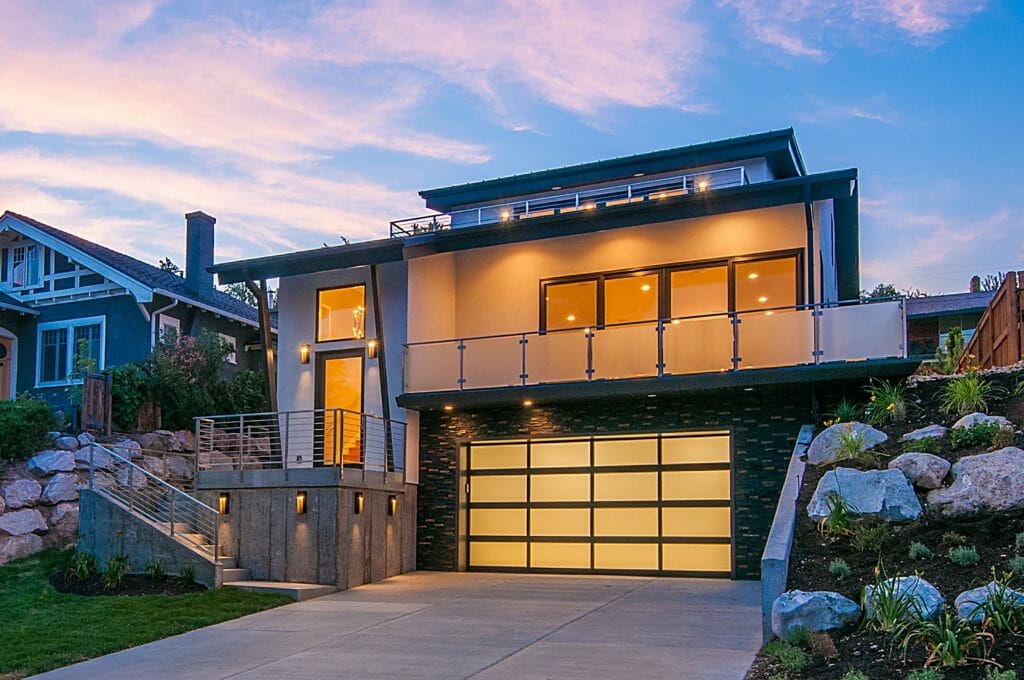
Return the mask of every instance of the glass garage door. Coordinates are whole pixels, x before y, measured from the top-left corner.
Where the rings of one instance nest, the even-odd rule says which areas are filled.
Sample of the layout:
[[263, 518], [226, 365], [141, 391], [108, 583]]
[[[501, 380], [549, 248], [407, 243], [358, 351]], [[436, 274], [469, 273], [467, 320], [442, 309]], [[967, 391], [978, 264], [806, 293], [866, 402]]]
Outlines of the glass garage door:
[[468, 485], [468, 568], [482, 570], [595, 572], [679, 575], [730, 576], [732, 571], [731, 444], [727, 432], [701, 432], [482, 442], [466, 446]]

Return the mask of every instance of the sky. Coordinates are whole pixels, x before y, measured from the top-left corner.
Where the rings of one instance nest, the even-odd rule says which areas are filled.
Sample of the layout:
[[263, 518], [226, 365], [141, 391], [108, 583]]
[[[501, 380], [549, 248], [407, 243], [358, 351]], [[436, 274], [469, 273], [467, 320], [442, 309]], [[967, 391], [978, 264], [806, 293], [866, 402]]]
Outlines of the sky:
[[1009, 0], [527, 0], [203, 1], [155, 0], [0, 0], [0, 22], [7, 38], [0, 61], [0, 205], [155, 263], [164, 257], [183, 263], [184, 213], [199, 209], [217, 217], [217, 260], [223, 261], [387, 236], [389, 220], [423, 215], [422, 189], [626, 155], [793, 126], [810, 172], [856, 167], [860, 172], [862, 283], [865, 289], [883, 281], [932, 293], [965, 291], [970, 275], [1024, 268], [1024, 193], [1017, 173], [1024, 150], [1024, 2]]

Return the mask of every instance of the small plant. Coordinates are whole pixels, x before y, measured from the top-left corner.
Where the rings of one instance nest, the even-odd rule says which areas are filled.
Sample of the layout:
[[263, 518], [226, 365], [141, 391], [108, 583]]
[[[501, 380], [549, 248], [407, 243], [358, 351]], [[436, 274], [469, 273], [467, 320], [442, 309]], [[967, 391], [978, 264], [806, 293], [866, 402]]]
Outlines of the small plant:
[[950, 431], [950, 442], [953, 449], [958, 450], [974, 447], [990, 447], [1000, 427], [995, 423], [978, 422], [968, 427], [955, 428]]
[[943, 680], [944, 676], [942, 672], [933, 668], [924, 668], [910, 671], [906, 677], [906, 680]]
[[144, 573], [152, 579], [156, 581], [162, 581], [166, 576], [166, 568], [163, 560], [149, 560], [144, 567]]
[[194, 565], [189, 565], [182, 568], [178, 575], [178, 580], [184, 584], [190, 584], [195, 582], [196, 578], [196, 569]]
[[785, 641], [776, 639], [771, 641], [766, 645], [764, 650], [766, 655], [777, 660], [787, 672], [800, 673], [811, 665], [811, 658], [809, 654], [803, 650]]
[[849, 577], [852, 573], [850, 568], [846, 561], [840, 558], [837, 558], [830, 561], [828, 568], [829, 572], [836, 580], [840, 581]]
[[858, 670], [852, 669], [843, 675], [841, 680], [869, 680], [868, 676], [864, 673]]
[[909, 558], [913, 560], [920, 560], [928, 558], [932, 556], [932, 551], [924, 544], [916, 541], [911, 543], [908, 552]]
[[948, 375], [955, 372], [965, 349], [965, 344], [961, 328], [959, 327], [952, 327], [947, 335], [944, 348], [939, 348], [936, 353], [936, 364], [941, 373]]
[[999, 670], [989, 665], [986, 669], [984, 680], [1017, 680], [1018, 676], [1015, 670]]
[[[909, 620], [920, 618], [918, 606], [913, 598], [900, 593], [897, 579], [886, 579], [884, 573], [878, 570], [875, 583], [871, 592], [870, 601], [873, 611], [873, 618], [864, 622], [870, 627], [879, 632], [894, 633]], [[869, 597], [865, 588], [862, 605], [866, 611]]]
[[827, 416], [826, 427], [838, 423], [851, 422], [856, 421], [860, 413], [860, 407], [844, 398], [835, 407]]
[[905, 442], [903, 448], [903, 452], [913, 452], [935, 454], [939, 453], [940, 448], [939, 441], [936, 437], [929, 436], [916, 440]]
[[919, 619], [906, 622], [896, 634], [903, 652], [904, 660], [911, 645], [922, 644], [929, 655], [924, 666], [954, 667], [970, 663], [986, 663], [995, 640], [994, 636], [986, 631], [977, 631], [966, 621], [956, 617], [948, 611], [943, 611], [933, 622]]
[[802, 648], [806, 648], [810, 640], [811, 632], [807, 627], [798, 625], [792, 627], [786, 632], [785, 639], [789, 644]]
[[80, 551], [75, 551], [71, 558], [67, 571], [70, 574], [80, 581], [88, 580], [96, 571], [96, 560], [90, 555]]
[[1012, 574], [1019, 577], [1024, 576], [1024, 556], [1017, 555], [1009, 559], [1007, 563], [1007, 569]]
[[976, 372], [972, 372], [950, 380], [940, 393], [940, 408], [943, 412], [962, 416], [975, 412], [987, 412], [989, 400], [999, 397], [1003, 394], [1002, 388], [982, 378]]
[[943, 533], [941, 540], [942, 544], [948, 546], [956, 546], [965, 545], [967, 541], [967, 537], [955, 531], [950, 530]]
[[1024, 532], [1020, 532], [1015, 535], [1015, 548], [1019, 551], [1024, 550]]
[[855, 459], [859, 459], [864, 455], [866, 447], [866, 439], [863, 433], [854, 430], [848, 422], [844, 427], [840, 429], [837, 441], [836, 454], [836, 460]]
[[963, 567], [974, 566], [980, 559], [977, 549], [973, 546], [965, 546], [961, 545], [949, 549], [947, 556], [954, 564]]
[[1006, 428], [999, 428], [993, 436], [991, 447], [994, 449], [1002, 449], [1015, 445], [1016, 436], [1013, 430]]
[[862, 523], [855, 529], [852, 541], [853, 546], [860, 552], [872, 552], [876, 553], [880, 552], [888, 535], [888, 527], [883, 523]]
[[902, 422], [907, 416], [907, 406], [905, 398], [905, 386], [902, 382], [896, 383], [873, 379], [871, 383], [866, 389], [870, 402], [865, 411], [868, 421], [876, 425], [887, 421], [894, 422]]
[[835, 494], [831, 494], [825, 499], [830, 512], [818, 522], [818, 530], [822, 535], [839, 536], [852, 534], [854, 522], [850, 507], [842, 496]]
[[115, 589], [121, 586], [125, 577], [129, 572], [129, 556], [123, 553], [111, 556], [107, 561], [102, 576], [104, 587], [108, 589]]
[[995, 568], [992, 568], [993, 584], [988, 591], [988, 596], [978, 606], [982, 615], [983, 627], [987, 630], [1015, 635], [1024, 627], [1024, 607], [1015, 591], [1009, 585], [1012, 575], [1008, 574], [1001, 578], [996, 578]]

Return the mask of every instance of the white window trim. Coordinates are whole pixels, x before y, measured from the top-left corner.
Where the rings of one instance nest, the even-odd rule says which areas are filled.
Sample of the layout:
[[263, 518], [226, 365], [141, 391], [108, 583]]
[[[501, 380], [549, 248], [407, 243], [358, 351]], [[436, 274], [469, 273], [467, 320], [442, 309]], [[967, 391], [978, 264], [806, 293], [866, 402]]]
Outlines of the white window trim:
[[[7, 287], [12, 290], [30, 290], [40, 287], [43, 281], [43, 247], [36, 243], [27, 241], [22, 241], [8, 245], [7, 274]], [[16, 250], [22, 250], [23, 254], [21, 262], [25, 270], [25, 283], [16, 284], [14, 280], [15, 254]], [[35, 261], [37, 265], [36, 270], [36, 279], [28, 281], [29, 261], [29, 251], [34, 248], [36, 255]]]
[[67, 329], [68, 333], [67, 364], [69, 370], [73, 368], [74, 360], [74, 346], [73, 337], [75, 328], [81, 326], [100, 325], [100, 349], [97, 370], [103, 371], [105, 367], [106, 333], [106, 315], [42, 323], [37, 326], [36, 347], [35, 388], [43, 388], [82, 384], [83, 380], [66, 378], [55, 381], [42, 381], [41, 377], [43, 348], [42, 343], [43, 332], [48, 330]]
[[162, 314], [159, 315], [158, 330], [159, 339], [163, 339], [166, 327], [173, 327], [179, 339], [181, 336], [181, 320], [175, 317]]
[[224, 357], [224, 362], [233, 365], [237, 365], [237, 341], [235, 337], [224, 333], [217, 333], [221, 341], [231, 346], [234, 351], [231, 352]]

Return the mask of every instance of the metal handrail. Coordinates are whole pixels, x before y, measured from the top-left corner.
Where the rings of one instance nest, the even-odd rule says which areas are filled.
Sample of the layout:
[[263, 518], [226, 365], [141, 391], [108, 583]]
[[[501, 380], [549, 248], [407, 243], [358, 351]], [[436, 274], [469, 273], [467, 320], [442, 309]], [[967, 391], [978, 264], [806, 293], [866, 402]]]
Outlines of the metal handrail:
[[[219, 561], [219, 512], [201, 501], [170, 484], [101, 444], [94, 443], [90, 446], [88, 460], [88, 488], [101, 494], [125, 506], [129, 512], [139, 515], [151, 521], [162, 531], [168, 535], [191, 544], [201, 551], [211, 553], [214, 561]], [[95, 456], [97, 449], [110, 458], [114, 466], [97, 465]], [[205, 543], [195, 540], [192, 535], [197, 535], [210, 542]], [[187, 527], [184, 532], [179, 527], [182, 523]]]
[[[616, 205], [704, 192], [715, 189], [745, 185], [749, 183], [744, 165], [653, 179], [553, 195], [547, 195], [484, 206], [394, 221], [390, 222], [392, 238], [399, 238], [464, 226], [488, 224], [554, 214], [602, 208], [611, 203]], [[724, 178], [727, 174], [735, 175], [735, 180]]]

